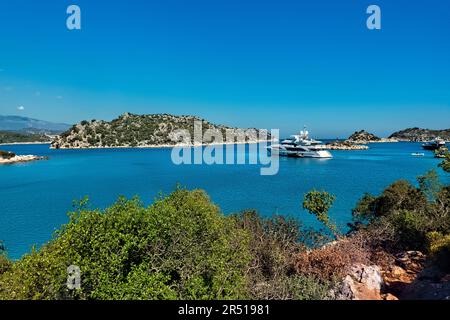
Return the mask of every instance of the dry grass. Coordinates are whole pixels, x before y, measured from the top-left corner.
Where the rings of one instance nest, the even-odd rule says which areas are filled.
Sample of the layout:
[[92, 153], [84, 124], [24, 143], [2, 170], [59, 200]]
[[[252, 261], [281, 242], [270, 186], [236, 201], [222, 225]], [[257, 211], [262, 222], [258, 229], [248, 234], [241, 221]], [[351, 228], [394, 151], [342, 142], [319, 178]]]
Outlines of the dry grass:
[[369, 264], [371, 259], [371, 250], [368, 250], [364, 237], [360, 235], [355, 235], [355, 236], [341, 239], [320, 248], [301, 253], [297, 255], [295, 264], [297, 272], [303, 274], [311, 275], [320, 279], [327, 280], [332, 280], [338, 277], [345, 276], [348, 272], [352, 265], [356, 263]]

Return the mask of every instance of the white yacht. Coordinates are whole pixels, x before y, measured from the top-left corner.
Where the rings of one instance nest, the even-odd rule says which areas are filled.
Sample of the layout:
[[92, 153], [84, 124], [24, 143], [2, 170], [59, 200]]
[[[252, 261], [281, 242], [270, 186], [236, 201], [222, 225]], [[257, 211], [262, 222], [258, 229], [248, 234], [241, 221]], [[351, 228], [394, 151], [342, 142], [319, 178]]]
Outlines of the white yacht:
[[273, 144], [267, 148], [273, 153], [277, 153], [281, 156], [297, 157], [302, 158], [333, 158], [332, 154], [326, 150], [326, 146], [320, 141], [308, 138], [309, 133], [305, 126], [304, 130], [300, 131], [300, 134], [290, 136], [290, 138], [283, 140], [278, 144]]

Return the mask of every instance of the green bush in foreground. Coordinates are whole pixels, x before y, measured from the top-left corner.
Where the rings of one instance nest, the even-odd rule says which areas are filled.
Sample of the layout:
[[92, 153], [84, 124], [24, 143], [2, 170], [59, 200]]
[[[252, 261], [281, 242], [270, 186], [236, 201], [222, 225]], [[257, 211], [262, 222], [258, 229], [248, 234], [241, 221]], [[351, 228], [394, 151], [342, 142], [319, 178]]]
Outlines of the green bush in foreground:
[[[220, 299], [245, 298], [245, 277], [246, 267], [250, 259], [247, 234], [241, 229], [235, 228], [232, 220], [226, 219], [202, 191], [178, 190], [166, 198], [157, 200], [152, 206], [145, 208], [137, 199], [131, 200], [120, 199], [115, 205], [103, 211], [82, 209], [70, 215], [70, 222], [61, 229], [53, 240], [38, 251], [34, 251], [14, 264], [11, 269], [0, 276], [0, 299], [61, 299], [68, 298], [91, 299]], [[66, 285], [68, 265], [80, 266], [82, 274], [81, 290], [69, 291]]]
[[[89, 210], [85, 208], [86, 203], [82, 202], [78, 210], [70, 214], [70, 222], [55, 234], [54, 239], [37, 251], [32, 252], [13, 264], [9, 263], [0, 276], [0, 299], [185, 299], [324, 299], [328, 290], [328, 284], [316, 281], [314, 277], [296, 273], [294, 267], [294, 255], [303, 247], [298, 242], [301, 237], [298, 224], [281, 217], [264, 219], [254, 212], [246, 214], [224, 216], [202, 190], [190, 191], [178, 189], [167, 197], [158, 199], [149, 207], [144, 207], [138, 199], [129, 200], [121, 199], [110, 208], [103, 210]], [[81, 290], [69, 290], [66, 283], [68, 275], [67, 268], [72, 265], [79, 266], [81, 273]]]

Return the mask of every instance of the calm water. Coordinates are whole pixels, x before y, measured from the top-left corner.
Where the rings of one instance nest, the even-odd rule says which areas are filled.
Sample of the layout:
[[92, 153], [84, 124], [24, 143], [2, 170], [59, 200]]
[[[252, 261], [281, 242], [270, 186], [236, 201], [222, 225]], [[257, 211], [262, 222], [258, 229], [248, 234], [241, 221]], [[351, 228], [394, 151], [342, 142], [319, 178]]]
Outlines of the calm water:
[[[1, 148], [21, 154], [32, 154], [49, 156], [50, 160], [16, 165], [0, 166], [0, 239], [4, 240], [10, 257], [17, 258], [29, 251], [33, 244], [40, 245], [50, 239], [54, 230], [67, 221], [67, 212], [71, 210], [73, 201], [88, 194], [92, 208], [109, 206], [121, 195], [129, 196], [138, 195], [147, 203], [151, 203], [160, 191], [170, 193], [178, 182], [189, 188], [201, 188], [207, 190], [213, 201], [219, 205], [226, 214], [248, 208], [255, 208], [265, 215], [276, 213], [299, 217], [308, 225], [315, 225], [315, 219], [301, 209], [302, 194], [314, 188], [326, 190], [338, 196], [332, 211], [334, 219], [343, 225], [351, 219], [351, 209], [364, 192], [378, 193], [394, 180], [402, 178], [415, 182], [415, 177], [436, 166], [439, 162], [428, 152], [424, 158], [413, 158], [410, 153], [420, 151], [420, 144], [412, 143], [382, 144], [372, 144], [368, 151], [333, 151], [334, 159], [324, 160], [281, 158], [279, 175], [273, 176], [260, 176], [259, 165], [185, 165], [177, 166], [171, 163], [170, 149], [62, 150], [50, 150], [47, 145], [28, 145], [2, 146]], [[450, 182], [450, 177], [439, 170], [445, 182]]]

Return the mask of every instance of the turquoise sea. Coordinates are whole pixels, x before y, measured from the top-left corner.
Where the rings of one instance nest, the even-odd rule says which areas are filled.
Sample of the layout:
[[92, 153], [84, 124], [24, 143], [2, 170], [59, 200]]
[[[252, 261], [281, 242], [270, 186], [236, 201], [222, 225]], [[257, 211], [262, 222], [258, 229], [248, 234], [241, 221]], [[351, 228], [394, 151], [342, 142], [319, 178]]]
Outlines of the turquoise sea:
[[[419, 143], [381, 143], [371, 145], [368, 151], [332, 151], [335, 159], [327, 160], [280, 158], [280, 170], [276, 176], [260, 176], [260, 165], [176, 165], [171, 162], [171, 149], [112, 149], [90, 150], [50, 150], [48, 145], [18, 145], [2, 146], [1, 150], [8, 150], [20, 154], [31, 154], [48, 156], [49, 160], [21, 164], [0, 166], [0, 239], [4, 241], [10, 257], [17, 259], [29, 251], [34, 244], [38, 246], [49, 240], [55, 230], [68, 221], [67, 214], [72, 208], [73, 201], [89, 195], [91, 208], [102, 208], [110, 205], [121, 195], [129, 197], [138, 195], [149, 205], [160, 192], [170, 193], [178, 183], [188, 188], [204, 188], [213, 200], [226, 214], [250, 208], [258, 209], [263, 215], [281, 214], [299, 217], [308, 226], [316, 226], [314, 218], [300, 208], [303, 194], [313, 188], [330, 192], [338, 196], [332, 211], [333, 218], [343, 226], [351, 220], [351, 210], [364, 192], [378, 193], [395, 180], [403, 178], [415, 183], [415, 177], [437, 166], [439, 162], [429, 151], [425, 157], [412, 157], [411, 152], [422, 152]], [[439, 169], [443, 182], [450, 183], [450, 175], [446, 175]]]

